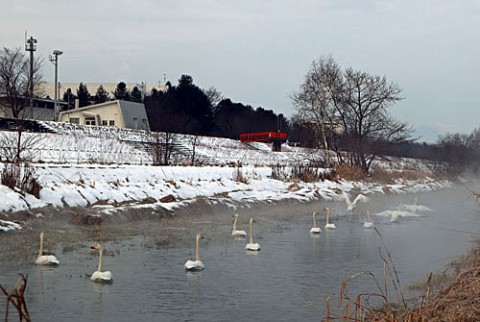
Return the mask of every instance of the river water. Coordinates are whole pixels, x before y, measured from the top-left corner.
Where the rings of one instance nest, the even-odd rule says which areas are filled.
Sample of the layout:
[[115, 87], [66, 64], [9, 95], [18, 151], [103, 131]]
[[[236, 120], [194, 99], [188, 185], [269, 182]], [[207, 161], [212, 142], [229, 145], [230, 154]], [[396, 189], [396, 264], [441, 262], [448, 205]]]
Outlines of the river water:
[[[192, 228], [158, 226], [157, 234], [150, 233], [157, 225], [151, 222], [139, 223], [124, 235], [120, 233], [104, 241], [105, 254], [102, 268], [112, 271], [115, 281], [111, 284], [96, 284], [87, 277], [96, 269], [98, 255], [87, 246], [96, 242], [88, 236], [103, 236], [102, 227], [93, 232], [84, 232], [74, 248], [71, 241], [58, 243], [54, 248], [61, 265], [53, 268], [7, 262], [0, 266], [0, 284], [6, 286], [13, 284], [19, 272], [28, 273], [27, 304], [33, 321], [273, 321], [317, 321], [326, 315], [325, 298], [330, 297], [334, 312], [342, 280], [358, 272], [372, 271], [383, 284], [383, 262], [379, 251], [385, 255], [385, 250], [377, 232], [363, 227], [363, 213], [368, 208], [389, 251], [400, 278], [402, 290], [406, 298], [413, 297], [407, 289], [408, 284], [425, 278], [429, 272], [442, 270], [450, 262], [470, 248], [480, 226], [479, 206], [463, 186], [444, 190], [425, 193], [379, 197], [361, 206], [352, 214], [347, 212], [345, 204], [323, 202], [264, 210], [255, 213], [254, 235], [261, 248], [259, 252], [245, 251], [246, 240], [232, 239], [230, 235], [230, 217], [223, 220], [209, 216], [192, 218]], [[412, 204], [416, 196], [419, 203], [434, 210], [391, 222], [389, 217], [374, 215], [383, 211], [397, 208], [402, 204]], [[200, 232], [206, 237], [200, 241], [200, 253], [206, 269], [197, 273], [184, 272], [183, 263], [195, 254], [195, 232]], [[371, 278], [361, 277], [351, 282], [349, 292], [353, 296], [358, 292], [372, 292], [376, 290]], [[160, 236], [169, 230], [177, 230], [188, 237], [184, 241], [168, 245]], [[309, 233], [312, 210], [320, 211], [317, 219], [323, 231], [319, 236], [312, 237]], [[337, 226], [336, 231], [323, 230], [325, 216], [323, 209], [326, 205], [331, 208], [331, 219]], [[248, 231], [247, 221], [251, 211], [241, 210], [240, 215], [241, 228]], [[5, 298], [0, 300], [0, 319], [5, 315]], [[389, 284], [389, 295], [396, 301], [394, 288]], [[8, 238], [2, 238], [2, 243], [8, 242]], [[17, 319], [13, 313], [11, 320]]]

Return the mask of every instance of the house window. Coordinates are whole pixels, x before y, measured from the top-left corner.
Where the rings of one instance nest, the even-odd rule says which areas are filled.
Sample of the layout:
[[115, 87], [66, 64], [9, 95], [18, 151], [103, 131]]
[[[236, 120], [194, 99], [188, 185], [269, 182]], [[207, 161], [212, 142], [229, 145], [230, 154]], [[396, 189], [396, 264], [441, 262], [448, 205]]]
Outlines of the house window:
[[115, 126], [115, 121], [114, 120], [110, 120], [109, 122], [109, 126]]
[[85, 120], [85, 124], [88, 125], [96, 125], [95, 118], [96, 117], [86, 117]]
[[75, 124], [80, 124], [80, 119], [75, 117], [73, 117], [69, 119], [69, 122]]
[[133, 127], [134, 129], [138, 129], [138, 118], [133, 118]]
[[106, 120], [102, 120], [102, 126], [107, 126], [108, 125], [108, 121]]

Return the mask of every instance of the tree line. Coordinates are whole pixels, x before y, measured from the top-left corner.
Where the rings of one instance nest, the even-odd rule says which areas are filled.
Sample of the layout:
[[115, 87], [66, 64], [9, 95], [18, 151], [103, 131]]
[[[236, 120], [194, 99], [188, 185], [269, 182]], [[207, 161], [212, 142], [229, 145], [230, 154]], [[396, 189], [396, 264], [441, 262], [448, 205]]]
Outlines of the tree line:
[[[262, 107], [252, 107], [225, 97], [213, 87], [205, 90], [197, 86], [190, 75], [181, 75], [176, 85], [168, 82], [165, 89], [154, 89], [146, 93], [136, 86], [130, 90], [124, 82], [119, 82], [111, 94], [100, 85], [92, 96], [84, 83], [80, 83], [75, 92], [69, 88], [63, 95], [63, 99], [71, 108], [77, 98], [80, 107], [117, 99], [143, 103], [146, 109], [151, 130], [157, 132], [218, 136], [238, 139], [241, 133], [268, 131], [286, 131], [290, 141], [304, 147], [328, 150], [335, 152], [335, 162], [358, 167], [368, 174], [373, 160], [390, 155], [421, 158], [448, 163], [451, 173], [476, 168], [475, 161], [480, 154], [480, 136], [477, 130], [470, 135], [448, 134], [439, 138], [436, 144], [417, 143], [411, 136], [411, 129], [408, 124], [393, 119], [389, 112], [402, 97], [402, 90], [397, 84], [387, 81], [385, 76], [374, 75], [352, 68], [341, 68], [332, 57], [321, 57], [313, 61], [299, 89], [291, 94], [291, 100], [295, 107], [295, 113], [288, 119], [283, 115]], [[15, 118], [23, 118], [29, 97], [40, 97], [42, 93], [36, 92], [30, 93], [30, 82], [39, 83], [41, 79], [41, 60], [35, 59], [32, 81], [29, 75], [29, 60], [20, 48], [14, 49], [3, 48], [0, 52], [0, 97], [3, 109], [10, 109]]]
[[241, 133], [265, 131], [289, 131], [289, 121], [281, 114], [277, 114], [273, 111], [259, 107], [255, 108], [251, 106], [233, 102], [229, 99], [224, 97], [219, 91], [212, 87], [206, 90], [202, 89], [196, 85], [190, 75], [181, 75], [176, 85], [167, 82], [164, 90], [154, 88], [145, 94], [136, 86], [130, 90], [124, 82], [119, 82], [113, 92], [109, 93], [100, 85], [93, 96], [84, 83], [80, 83], [75, 92], [69, 87], [63, 95], [63, 100], [68, 103], [69, 108], [73, 108], [74, 100], [78, 99], [79, 107], [106, 102], [112, 100], [123, 100], [143, 103], [145, 106], [151, 130], [158, 132], [169, 132], [186, 134], [218, 136], [237, 139]]

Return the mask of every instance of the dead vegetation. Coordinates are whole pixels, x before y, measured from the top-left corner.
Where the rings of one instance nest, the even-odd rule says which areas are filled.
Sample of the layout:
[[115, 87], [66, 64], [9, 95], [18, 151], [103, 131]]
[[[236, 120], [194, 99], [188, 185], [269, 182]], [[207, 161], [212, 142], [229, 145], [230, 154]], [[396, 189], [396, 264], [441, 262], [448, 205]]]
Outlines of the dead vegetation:
[[9, 315], [9, 308], [11, 303], [16, 310], [17, 310], [19, 321], [24, 321], [28, 322], [31, 321], [24, 296], [27, 284], [27, 277], [22, 274], [18, 274], [20, 275], [14, 287], [10, 290], [6, 289], [1, 284], [0, 287], [7, 300], [6, 310], [5, 317], [5, 321], [8, 321]]
[[[407, 307], [400, 283], [396, 268], [394, 264], [390, 253], [381, 234], [376, 227], [374, 229], [381, 241], [382, 246], [379, 252], [384, 264], [383, 275], [383, 280], [380, 280], [373, 272], [365, 271], [356, 273], [346, 279], [342, 283], [338, 299], [338, 306], [341, 312], [338, 316], [334, 316], [331, 312], [330, 302], [327, 298], [326, 307], [327, 316], [321, 321], [387, 321], [398, 322], [397, 317], [402, 316]], [[370, 278], [375, 286], [375, 290], [370, 292], [358, 293], [353, 296], [349, 294], [349, 286], [352, 280], [363, 277]], [[392, 286], [395, 294], [394, 301], [389, 293]]]
[[347, 165], [338, 165], [336, 166], [335, 167], [335, 173], [341, 178], [345, 180], [354, 181], [361, 181], [366, 179], [367, 177], [366, 175], [360, 167], [353, 166]]
[[[412, 308], [407, 306], [402, 293], [396, 271], [387, 248], [380, 233], [375, 229], [382, 240], [383, 249], [386, 255], [381, 255], [384, 263], [383, 284], [372, 272], [359, 272], [349, 277], [342, 282], [338, 303], [342, 313], [335, 317], [331, 312], [331, 299], [326, 300], [326, 317], [321, 321], [348, 321], [361, 322], [365, 321], [392, 322], [454, 322], [458, 321], [467, 322], [480, 321], [480, 260], [479, 241], [473, 250], [451, 263], [445, 271], [437, 274], [430, 273], [424, 282], [418, 282], [411, 286], [422, 291], [423, 295], [419, 298], [419, 304]], [[361, 277], [371, 277], [377, 291], [361, 293], [350, 296], [348, 292], [349, 285], [352, 280]], [[396, 295], [396, 301], [389, 300], [387, 284], [393, 285]]]
[[400, 171], [400, 170], [393, 171], [381, 169], [375, 169], [372, 173], [372, 180], [382, 183], [386, 183], [391, 184], [398, 180], [423, 180], [427, 178], [427, 174], [423, 171], [417, 170], [404, 170]]
[[408, 322], [425, 321], [462, 321], [466, 322], [471, 321], [480, 321], [480, 300], [479, 296], [480, 292], [480, 263], [476, 262], [468, 270], [456, 276], [454, 280], [446, 285], [432, 300], [427, 302], [419, 307], [412, 310], [407, 313], [402, 321]]

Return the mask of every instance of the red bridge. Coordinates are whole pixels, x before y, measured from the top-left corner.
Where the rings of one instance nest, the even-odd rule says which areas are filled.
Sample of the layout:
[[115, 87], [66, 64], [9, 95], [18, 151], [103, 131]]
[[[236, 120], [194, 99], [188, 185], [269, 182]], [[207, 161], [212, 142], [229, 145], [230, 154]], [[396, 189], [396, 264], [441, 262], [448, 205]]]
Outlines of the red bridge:
[[281, 151], [281, 144], [287, 141], [287, 137], [286, 133], [280, 132], [256, 132], [254, 133], [248, 133], [240, 134], [240, 141], [245, 143], [252, 142], [258, 142], [273, 143], [272, 151]]

